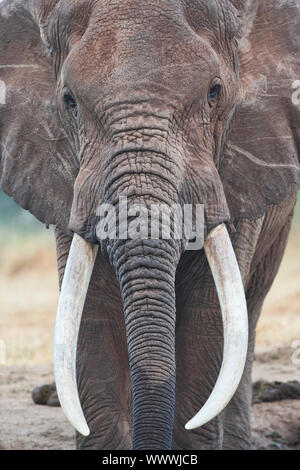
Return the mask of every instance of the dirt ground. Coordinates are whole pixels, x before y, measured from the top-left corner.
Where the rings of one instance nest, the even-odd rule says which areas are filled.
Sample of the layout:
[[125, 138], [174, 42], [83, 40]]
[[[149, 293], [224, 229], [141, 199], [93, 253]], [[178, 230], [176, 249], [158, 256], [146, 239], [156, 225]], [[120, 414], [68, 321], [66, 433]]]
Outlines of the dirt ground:
[[[0, 340], [4, 341], [6, 346], [6, 365], [0, 365], [0, 449], [74, 449], [74, 432], [64, 416], [61, 409], [35, 405], [31, 398], [31, 391], [35, 386], [52, 382], [52, 349], [54, 322], [58, 291], [55, 261], [55, 252], [53, 240], [48, 235], [26, 240], [11, 240], [0, 243]], [[253, 375], [253, 380], [283, 381], [300, 380], [300, 365], [291, 360], [295, 351], [292, 346], [294, 341], [300, 340], [300, 256], [300, 231], [298, 227], [293, 232], [285, 258], [278, 277], [266, 301], [257, 330], [256, 360]], [[300, 449], [300, 400], [286, 400], [278, 402], [257, 404], [253, 406], [253, 449]]]
[[[61, 409], [51, 407], [35, 405], [31, 398], [31, 391], [38, 384], [50, 383], [53, 378], [51, 364], [41, 365], [34, 364], [25, 366], [6, 366], [1, 368], [0, 383], [0, 421], [2, 425], [0, 432], [0, 449], [27, 450], [71, 450], [75, 448], [74, 441], [74, 433], [71, 426], [65, 418]], [[280, 402], [257, 404], [253, 406], [253, 449], [259, 449], [300, 450], [300, 400], [285, 400]], [[271, 359], [268, 352], [259, 355], [255, 364], [254, 379], [277, 380], [299, 380], [299, 369], [290, 366], [287, 356], [280, 351], [277, 358]]]

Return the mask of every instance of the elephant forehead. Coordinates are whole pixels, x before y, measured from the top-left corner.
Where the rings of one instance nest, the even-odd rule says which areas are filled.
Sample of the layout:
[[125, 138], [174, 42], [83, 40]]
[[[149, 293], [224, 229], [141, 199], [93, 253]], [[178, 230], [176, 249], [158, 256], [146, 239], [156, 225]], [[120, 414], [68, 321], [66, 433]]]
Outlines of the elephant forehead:
[[[62, 69], [63, 79], [72, 89], [80, 95], [87, 93], [87, 99], [97, 99], [101, 96], [107, 96], [117, 92], [121, 89], [133, 87], [143, 89], [150, 86], [163, 85], [165, 93], [174, 94], [181, 99], [183, 95], [189, 95], [196, 99], [203, 88], [206, 93], [211, 80], [225, 73], [222, 66], [222, 58], [218, 55], [205, 36], [198, 35], [189, 25], [182, 11], [171, 11], [156, 2], [156, 9], [149, 9], [149, 4], [144, 10], [139, 6], [138, 16], [133, 8], [123, 7], [115, 11], [113, 7], [115, 2], [108, 5], [104, 0], [95, 11], [84, 34], [70, 51]], [[84, 81], [84, 90], [81, 89]]]
[[[233, 1], [223, 0], [181, 0], [129, 0], [125, 2], [121, 0], [76, 0], [76, 2], [68, 0], [48, 0], [47, 4], [39, 0], [39, 11], [40, 17], [47, 21], [49, 26], [49, 12], [52, 11], [51, 17], [52, 27], [55, 23], [56, 30], [65, 33], [72, 31], [84, 31], [91, 22], [98, 22], [107, 27], [121, 27], [131, 29], [133, 20], [135, 26], [140, 26], [144, 29], [160, 31], [166, 38], [175, 24], [180, 28], [187, 23], [196, 31], [202, 34], [212, 34], [220, 41], [226, 28], [226, 35], [232, 38], [239, 33], [241, 17], [233, 6]], [[181, 30], [183, 37], [185, 32]]]
[[[106, 65], [107, 69], [112, 69], [117, 58], [124, 65], [130, 65], [132, 70], [139, 67], [139, 73], [142, 67], [146, 73], [147, 68], [154, 70], [163, 67], [170, 69], [171, 65], [175, 63], [187, 67], [202, 69], [213, 68], [218, 64], [218, 57], [211, 46], [207, 36], [212, 34], [212, 25], [216, 23], [210, 19], [210, 10], [200, 10], [201, 2], [198, 2], [197, 33], [194, 24], [190, 22], [191, 7], [187, 7], [183, 1], [150, 0], [129, 0], [125, 2], [117, 0], [105, 0], [90, 2], [86, 0], [84, 4], [80, 2], [61, 2], [53, 14], [47, 28], [48, 44], [54, 51], [61, 63], [79, 41], [79, 52], [85, 55], [81, 58], [86, 68]], [[217, 32], [219, 27], [216, 22]]]

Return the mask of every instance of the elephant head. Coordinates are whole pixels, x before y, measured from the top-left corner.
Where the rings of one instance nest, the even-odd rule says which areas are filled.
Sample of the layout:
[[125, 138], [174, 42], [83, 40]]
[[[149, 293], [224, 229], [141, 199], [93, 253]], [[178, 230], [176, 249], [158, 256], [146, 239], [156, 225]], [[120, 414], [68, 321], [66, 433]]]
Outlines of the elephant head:
[[[283, 200], [290, 184], [299, 182], [298, 169], [290, 154], [281, 157], [244, 153], [239, 145], [229, 145], [228, 134], [237, 121], [233, 114], [246, 96], [253, 113], [259, 104], [257, 97], [251, 102], [253, 83], [259, 83], [259, 72], [249, 67], [249, 46], [251, 27], [258, 8], [256, 1], [162, 0], [158, 1], [112, 0], [5, 0], [0, 9], [0, 77], [6, 86], [6, 102], [0, 106], [0, 130], [1, 148], [0, 173], [2, 189], [46, 225], [53, 224], [64, 232], [74, 234], [61, 292], [56, 329], [55, 369], [59, 397], [66, 414], [77, 429], [86, 435], [89, 431], [81, 409], [76, 386], [76, 345], [81, 315], [98, 247], [108, 256], [120, 285], [125, 319], [132, 386], [134, 448], [170, 448], [175, 399], [175, 323], [176, 319], [175, 278], [178, 262], [187, 247], [188, 237], [176, 238], [173, 223], [169, 239], [145, 237], [121, 237], [118, 223], [115, 238], [99, 237], [99, 207], [119, 208], [120, 197], [126, 196], [132, 219], [137, 204], [150, 210], [153, 205], [202, 205], [204, 209], [204, 248], [216, 282], [224, 321], [224, 359], [219, 378], [211, 397], [197, 416], [186, 427], [190, 429], [206, 423], [222, 410], [234, 393], [242, 375], [247, 349], [247, 316], [242, 281], [232, 247], [224, 224], [242, 217], [258, 217], [266, 205], [277, 201], [278, 179], [284, 177], [279, 199]], [[261, 186], [267, 181], [268, 189], [262, 193]], [[260, 196], [256, 204], [255, 187]]]

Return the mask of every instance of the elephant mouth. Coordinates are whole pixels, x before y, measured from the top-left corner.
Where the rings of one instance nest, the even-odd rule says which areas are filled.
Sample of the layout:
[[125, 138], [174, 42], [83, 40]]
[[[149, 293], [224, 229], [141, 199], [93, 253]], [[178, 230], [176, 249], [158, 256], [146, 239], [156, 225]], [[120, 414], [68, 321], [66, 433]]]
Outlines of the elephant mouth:
[[[209, 422], [221, 412], [229, 402], [234, 394], [240, 382], [244, 370], [248, 345], [248, 321], [247, 308], [243, 285], [239, 268], [231, 242], [225, 225], [221, 224], [212, 230], [205, 239], [204, 246], [205, 253], [213, 275], [221, 309], [223, 322], [224, 342], [223, 359], [218, 379], [208, 399], [202, 408], [185, 426], [187, 430], [195, 429]], [[82, 410], [79, 398], [76, 379], [76, 349], [82, 313], [99, 246], [88, 243], [76, 233], [72, 242], [63, 280], [56, 319], [54, 349], [54, 368], [57, 391], [62, 408], [66, 416], [75, 429], [86, 437], [90, 432]]]

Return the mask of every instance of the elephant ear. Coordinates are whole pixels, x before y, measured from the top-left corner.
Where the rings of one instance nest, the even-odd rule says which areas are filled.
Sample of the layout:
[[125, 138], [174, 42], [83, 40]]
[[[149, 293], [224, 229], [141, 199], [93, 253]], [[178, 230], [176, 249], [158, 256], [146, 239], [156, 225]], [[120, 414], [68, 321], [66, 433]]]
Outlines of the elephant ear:
[[73, 195], [73, 186], [77, 165], [71, 164], [72, 156], [65, 133], [61, 128], [54, 98], [54, 77], [50, 62], [44, 51], [39, 28], [29, 7], [33, 2], [7, 0], [0, 4], [0, 83], [1, 87], [0, 116], [0, 184], [3, 190], [21, 206], [29, 211], [46, 225], [55, 224], [63, 228], [67, 227]]
[[[300, 180], [299, 158], [300, 154], [300, 105], [296, 98], [296, 82], [300, 77], [300, 0], [263, 0], [246, 2], [238, 0], [232, 0], [236, 7], [241, 7], [247, 19], [244, 36], [239, 46], [240, 64], [241, 101], [237, 108], [221, 161], [220, 172], [233, 221], [241, 218], [258, 218], [264, 214], [268, 205], [280, 203], [295, 187], [299, 188]], [[248, 12], [245, 5], [250, 5]]]

